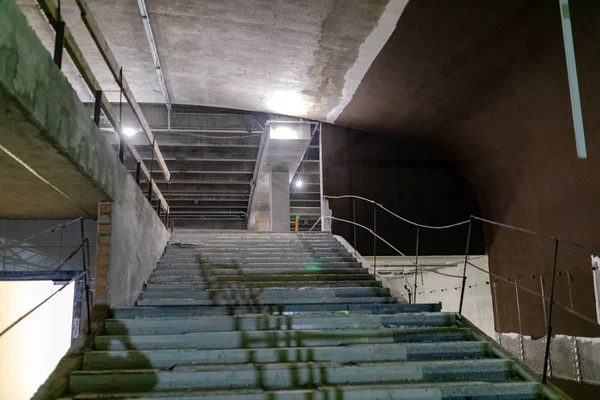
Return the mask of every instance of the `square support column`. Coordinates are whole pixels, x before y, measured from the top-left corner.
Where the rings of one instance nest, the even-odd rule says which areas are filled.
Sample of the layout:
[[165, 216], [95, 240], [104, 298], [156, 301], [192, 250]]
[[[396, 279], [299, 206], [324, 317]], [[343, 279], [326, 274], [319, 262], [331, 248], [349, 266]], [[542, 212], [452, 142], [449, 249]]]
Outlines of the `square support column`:
[[273, 232], [290, 232], [290, 196], [289, 175], [289, 171], [272, 171], [270, 174], [269, 197], [271, 230]]

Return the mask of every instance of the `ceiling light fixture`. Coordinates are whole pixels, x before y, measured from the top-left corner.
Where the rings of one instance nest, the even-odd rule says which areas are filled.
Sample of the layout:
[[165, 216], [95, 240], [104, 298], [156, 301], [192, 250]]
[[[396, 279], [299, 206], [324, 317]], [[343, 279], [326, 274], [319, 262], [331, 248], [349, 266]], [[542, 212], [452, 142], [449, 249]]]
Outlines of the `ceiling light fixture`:
[[272, 127], [270, 130], [270, 138], [273, 139], [288, 140], [299, 139], [298, 132], [291, 128], [286, 126], [281, 126], [274, 128]]
[[308, 109], [307, 104], [302, 95], [297, 92], [285, 90], [278, 90], [270, 94], [267, 100], [267, 106], [270, 111], [275, 113], [296, 116], [305, 116]]
[[296, 180], [295, 184], [296, 188], [300, 188], [304, 185], [303, 184], [302, 180], [298, 179], [299, 180]]
[[133, 128], [129, 127], [124, 127], [122, 130], [124, 135], [128, 137], [130, 137], [134, 136], [137, 132], [137, 130]]

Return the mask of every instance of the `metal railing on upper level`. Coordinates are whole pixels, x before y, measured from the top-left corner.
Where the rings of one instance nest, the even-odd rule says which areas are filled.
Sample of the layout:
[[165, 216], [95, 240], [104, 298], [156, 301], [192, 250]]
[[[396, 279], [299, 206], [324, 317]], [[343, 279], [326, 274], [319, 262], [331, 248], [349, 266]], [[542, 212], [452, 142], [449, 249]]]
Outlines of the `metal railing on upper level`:
[[[152, 175], [152, 171], [147, 168], [135, 147], [124, 133], [122, 122], [122, 112], [117, 113], [107, 98], [84, 57], [71, 32], [61, 17], [60, 0], [56, 6], [53, 0], [37, 0], [38, 5], [56, 32], [54, 59], [59, 68], [61, 67], [63, 47], [66, 49], [72, 60], [95, 99], [94, 116], [94, 122], [99, 126], [101, 110], [103, 111], [119, 137], [119, 158], [123, 163], [125, 147], [129, 152], [137, 164], [136, 180], [139, 185], [139, 175], [143, 175], [149, 184], [148, 195], [151, 199], [153, 194], [159, 204], [158, 210], [163, 209], [166, 214], [166, 224], [168, 224], [169, 212], [169, 207], [167, 202], [156, 184]], [[171, 175], [160, 149], [139, 105], [136, 100], [123, 74], [123, 69], [118, 63], [99, 27], [86, 1], [82, 0], [75, 1], [81, 12], [81, 17], [120, 89], [121, 96], [125, 97], [135, 116], [148, 142], [152, 147], [152, 165], [157, 162], [167, 182], [171, 181]]]
[[[467, 268], [471, 267], [492, 277], [497, 281], [499, 280], [514, 285], [517, 298], [517, 308], [522, 350], [522, 337], [521, 314], [518, 299], [520, 289], [543, 300], [546, 332], [546, 339], [544, 357], [544, 363], [542, 369], [542, 383], [546, 383], [550, 366], [551, 341], [553, 329], [553, 318], [555, 306], [590, 324], [596, 329], [600, 329], [600, 324], [596, 321], [575, 310], [573, 305], [570, 282], [569, 289], [571, 300], [570, 306], [556, 302], [555, 297], [556, 279], [562, 272], [557, 270], [558, 253], [560, 244], [566, 244], [595, 253], [600, 255], [600, 246], [592, 246], [514, 226], [471, 215], [469, 219], [448, 225], [436, 226], [417, 223], [399, 215], [373, 200], [358, 196], [349, 195], [341, 196], [323, 196], [327, 200], [352, 198], [354, 210], [356, 200], [364, 201], [373, 204], [374, 215], [372, 228], [354, 221], [335, 217], [331, 215], [324, 215], [312, 226], [311, 231], [322, 218], [354, 225], [354, 244], [356, 248], [356, 228], [361, 228], [370, 233], [374, 238], [373, 249], [373, 269], [375, 275], [381, 277], [377, 272], [377, 240], [380, 240], [401, 256], [406, 256], [403, 252], [377, 234], [377, 208], [381, 209], [398, 219], [415, 227], [416, 231], [416, 244], [415, 261], [408, 260], [414, 267], [413, 302], [416, 302], [417, 288], [417, 274], [419, 269], [449, 277], [461, 280], [458, 315], [462, 317], [467, 277]], [[553, 261], [551, 271], [551, 286], [549, 296], [543, 292], [543, 280], [541, 294], [522, 285], [515, 280], [486, 270], [469, 261], [469, 253], [472, 236], [472, 229], [475, 221], [532, 235], [551, 240], [553, 244]], [[419, 265], [419, 236], [422, 229], [439, 230], [450, 229], [468, 224], [465, 254], [462, 271], [462, 275], [454, 275], [445, 273]], [[547, 311], [545, 304], [547, 300], [549, 305]], [[568, 278], [571, 279], [569, 270], [567, 272]], [[594, 268], [590, 266], [590, 270]]]

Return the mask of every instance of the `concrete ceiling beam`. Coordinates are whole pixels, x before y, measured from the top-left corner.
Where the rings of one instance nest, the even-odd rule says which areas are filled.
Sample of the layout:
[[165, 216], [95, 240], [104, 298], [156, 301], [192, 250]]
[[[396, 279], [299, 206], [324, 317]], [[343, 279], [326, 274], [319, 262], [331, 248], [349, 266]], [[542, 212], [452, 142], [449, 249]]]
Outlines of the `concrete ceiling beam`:
[[[258, 151], [258, 147], [218, 147], [214, 148], [208, 147], [193, 147], [181, 146], [179, 147], [168, 147], [163, 149], [163, 155], [166, 160], [178, 159], [211, 160], [221, 160], [225, 159], [251, 161], [255, 162]], [[152, 154], [150, 146], [138, 146], [137, 148], [142, 159], [150, 159]]]

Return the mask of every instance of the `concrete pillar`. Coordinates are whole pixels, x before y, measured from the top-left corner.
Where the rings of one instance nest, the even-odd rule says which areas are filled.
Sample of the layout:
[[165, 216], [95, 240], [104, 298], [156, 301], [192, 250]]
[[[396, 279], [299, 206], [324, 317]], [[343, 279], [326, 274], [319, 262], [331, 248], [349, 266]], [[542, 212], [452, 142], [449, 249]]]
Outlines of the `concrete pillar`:
[[271, 232], [290, 232], [290, 198], [289, 175], [289, 171], [272, 171], [270, 174], [269, 199], [270, 210]]

